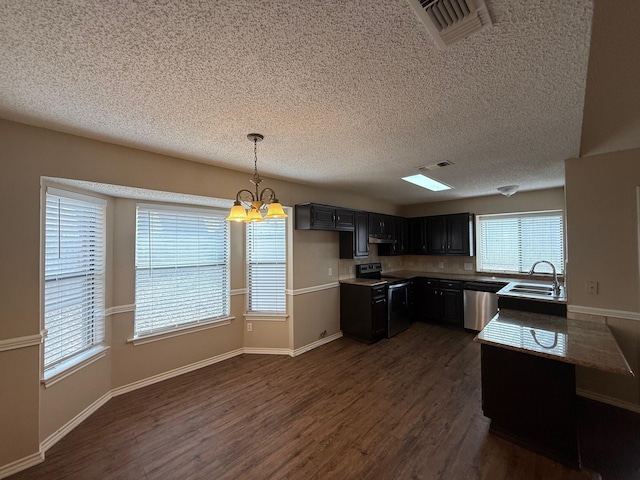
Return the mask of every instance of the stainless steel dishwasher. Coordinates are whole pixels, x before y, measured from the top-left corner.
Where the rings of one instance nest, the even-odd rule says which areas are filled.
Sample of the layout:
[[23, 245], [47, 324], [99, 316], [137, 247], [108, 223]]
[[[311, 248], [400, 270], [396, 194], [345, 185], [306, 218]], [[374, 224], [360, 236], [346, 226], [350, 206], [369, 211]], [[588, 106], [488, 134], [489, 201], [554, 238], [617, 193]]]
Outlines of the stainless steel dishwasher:
[[498, 310], [498, 297], [496, 293], [507, 283], [487, 282], [465, 282], [463, 286], [464, 316], [464, 327], [471, 330], [480, 331], [494, 317]]

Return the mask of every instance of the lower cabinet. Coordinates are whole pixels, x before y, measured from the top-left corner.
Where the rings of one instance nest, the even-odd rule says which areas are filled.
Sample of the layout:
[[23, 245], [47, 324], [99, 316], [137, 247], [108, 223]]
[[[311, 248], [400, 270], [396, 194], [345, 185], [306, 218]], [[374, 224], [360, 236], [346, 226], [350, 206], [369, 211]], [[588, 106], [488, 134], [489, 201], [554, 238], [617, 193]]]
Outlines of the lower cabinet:
[[342, 283], [340, 287], [340, 327], [344, 335], [352, 337], [365, 342], [372, 342], [387, 335], [387, 318], [388, 320], [386, 285], [371, 286]]
[[494, 433], [539, 452], [573, 468], [579, 468], [580, 462], [578, 431], [578, 404], [575, 389], [575, 365], [489, 345], [481, 344], [482, 407], [484, 415], [491, 419], [491, 429]]
[[424, 278], [420, 278], [415, 281], [416, 311], [415, 320], [446, 324], [458, 327], [463, 327], [464, 323], [463, 294], [463, 282], [459, 281], [453, 281]]

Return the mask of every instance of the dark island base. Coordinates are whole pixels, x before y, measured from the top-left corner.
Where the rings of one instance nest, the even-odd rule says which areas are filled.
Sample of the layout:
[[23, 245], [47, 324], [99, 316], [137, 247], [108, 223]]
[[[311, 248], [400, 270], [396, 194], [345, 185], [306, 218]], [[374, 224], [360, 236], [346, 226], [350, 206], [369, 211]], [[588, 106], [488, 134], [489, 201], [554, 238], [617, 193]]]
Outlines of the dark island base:
[[482, 390], [482, 405], [485, 416], [491, 418], [491, 430], [499, 435], [575, 469], [580, 469], [580, 454], [578, 436], [578, 404], [575, 389], [575, 366], [570, 364], [483, 344], [481, 348]]

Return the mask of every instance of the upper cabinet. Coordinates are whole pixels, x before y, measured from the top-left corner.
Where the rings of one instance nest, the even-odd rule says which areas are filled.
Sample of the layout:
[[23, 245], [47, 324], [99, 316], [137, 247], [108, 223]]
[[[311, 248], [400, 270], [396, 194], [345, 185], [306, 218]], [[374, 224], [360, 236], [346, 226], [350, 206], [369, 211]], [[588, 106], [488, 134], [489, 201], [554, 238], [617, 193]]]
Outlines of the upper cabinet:
[[295, 228], [305, 230], [353, 231], [355, 227], [355, 211], [341, 208], [318, 204], [307, 203], [305, 204], [299, 204], [295, 206]]
[[369, 213], [369, 235], [374, 236], [378, 238], [392, 239], [393, 220], [394, 216], [373, 213]]
[[391, 217], [391, 238], [395, 243], [386, 243], [378, 244], [378, 255], [383, 256], [389, 256], [404, 255], [409, 253], [408, 224], [408, 219], [401, 217]]
[[375, 241], [379, 256], [407, 255], [450, 255], [471, 256], [475, 255], [474, 214], [466, 213], [420, 217], [408, 219], [401, 217], [361, 211], [313, 203], [295, 205], [295, 228], [305, 230], [324, 230], [340, 232], [340, 258], [363, 258], [369, 255], [369, 238], [373, 237], [384, 242]]
[[409, 253], [417, 255], [450, 255], [473, 256], [475, 243], [474, 236], [474, 215], [470, 213], [457, 214], [422, 217], [409, 219], [409, 236], [410, 240]]

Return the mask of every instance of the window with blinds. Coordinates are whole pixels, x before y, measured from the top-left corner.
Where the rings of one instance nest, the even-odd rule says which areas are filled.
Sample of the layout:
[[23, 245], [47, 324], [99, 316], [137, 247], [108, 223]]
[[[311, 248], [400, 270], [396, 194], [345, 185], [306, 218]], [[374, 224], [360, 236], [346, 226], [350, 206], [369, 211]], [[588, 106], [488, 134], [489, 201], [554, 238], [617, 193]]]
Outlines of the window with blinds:
[[45, 372], [102, 343], [104, 339], [105, 279], [105, 220], [106, 202], [101, 199], [55, 189], [49, 187], [45, 195], [44, 248], [44, 326], [47, 332], [44, 341], [44, 368]]
[[136, 251], [135, 260], [136, 271], [135, 290], [135, 337], [229, 316], [230, 279], [229, 270], [229, 225], [225, 218], [225, 212], [211, 209], [188, 208], [139, 204], [137, 210]]
[[246, 232], [247, 246], [247, 266], [248, 308], [249, 312], [274, 313], [286, 313], [286, 219], [276, 219], [262, 222], [254, 222], [247, 224]]
[[[538, 260], [547, 260], [554, 264], [558, 273], [562, 275], [564, 267], [564, 240], [563, 215], [562, 211], [544, 211], [523, 213], [488, 215], [477, 215], [477, 222], [477, 271], [483, 272], [528, 273], [532, 265]], [[553, 273], [548, 265], [541, 264], [535, 268], [537, 273]]]

